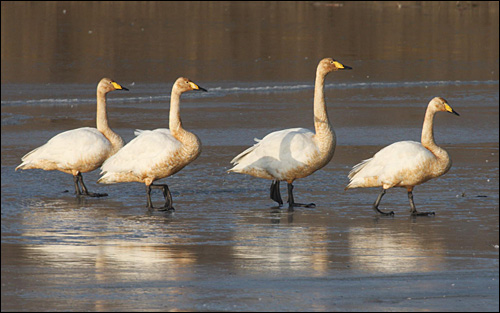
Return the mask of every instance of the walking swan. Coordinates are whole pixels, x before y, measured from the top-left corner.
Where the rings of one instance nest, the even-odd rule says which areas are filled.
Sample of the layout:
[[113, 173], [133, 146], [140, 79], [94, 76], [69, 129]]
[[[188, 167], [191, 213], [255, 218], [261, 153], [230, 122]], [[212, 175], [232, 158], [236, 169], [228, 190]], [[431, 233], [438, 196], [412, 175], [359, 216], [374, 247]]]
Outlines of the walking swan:
[[[76, 196], [85, 196], [96, 197], [107, 196], [107, 193], [93, 193], [88, 191], [83, 181], [82, 173], [93, 171], [102, 165], [105, 160], [117, 152], [124, 144], [123, 139], [109, 127], [106, 110], [106, 94], [111, 91], [116, 90], [128, 90], [109, 78], [102, 78], [97, 87], [97, 116], [96, 120], [97, 128], [85, 127], [63, 132], [53, 137], [45, 144], [33, 150], [22, 157], [22, 163], [15, 169], [32, 169], [36, 168], [46, 170], [56, 170], [73, 175]], [[79, 183], [82, 186], [80, 191]]]
[[341, 70], [352, 69], [331, 58], [325, 58], [319, 62], [316, 73], [314, 99], [314, 118], [315, 132], [304, 128], [293, 128], [270, 133], [261, 140], [256, 139], [257, 143], [236, 156], [231, 162], [234, 166], [229, 172], [243, 173], [256, 177], [272, 180], [269, 196], [281, 206], [283, 202], [280, 194], [279, 181], [286, 181], [288, 185], [288, 200], [289, 208], [300, 206], [315, 207], [313, 203], [308, 204], [296, 203], [293, 196], [293, 182], [297, 179], [306, 177], [323, 167], [332, 159], [336, 144], [336, 137], [327, 114], [324, 93], [324, 84], [326, 75], [331, 72]]
[[434, 140], [433, 127], [434, 115], [438, 112], [448, 112], [460, 116], [448, 104], [446, 100], [440, 97], [435, 97], [429, 102], [425, 115], [420, 143], [412, 141], [402, 141], [394, 143], [382, 149], [371, 158], [363, 161], [353, 167], [348, 176], [350, 181], [346, 189], [361, 187], [383, 187], [372, 208], [376, 212], [383, 215], [393, 215], [395, 212], [382, 212], [378, 207], [387, 189], [394, 187], [403, 187], [407, 189], [412, 215], [434, 215], [434, 212], [418, 212], [414, 204], [412, 191], [415, 186], [444, 174], [451, 168], [452, 162], [447, 152], [436, 144]]
[[205, 90], [186, 78], [180, 77], [175, 81], [171, 92], [169, 122], [169, 129], [162, 128], [153, 130], [135, 131], [137, 136], [112, 157], [107, 160], [101, 167], [101, 177], [97, 182], [107, 184], [122, 182], [141, 182], [146, 185], [147, 201], [147, 207], [153, 209], [150, 192], [152, 188], [162, 189], [166, 203], [158, 210], [174, 210], [171, 194], [167, 184], [152, 185], [154, 181], [173, 175], [197, 158], [201, 151], [201, 142], [197, 136], [183, 128], [180, 116], [180, 97], [182, 93], [192, 90]]

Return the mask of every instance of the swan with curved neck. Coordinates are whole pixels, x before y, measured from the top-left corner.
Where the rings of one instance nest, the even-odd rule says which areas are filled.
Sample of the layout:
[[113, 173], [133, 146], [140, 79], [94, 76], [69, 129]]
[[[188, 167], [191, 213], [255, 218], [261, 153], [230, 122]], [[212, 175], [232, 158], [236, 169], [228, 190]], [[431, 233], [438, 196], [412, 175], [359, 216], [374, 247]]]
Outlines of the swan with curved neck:
[[147, 202], [147, 208], [153, 208], [150, 192], [154, 188], [163, 190], [165, 204], [159, 210], [174, 210], [172, 197], [167, 184], [153, 184], [154, 181], [173, 175], [197, 158], [201, 152], [201, 142], [197, 136], [183, 128], [180, 116], [180, 97], [182, 93], [193, 90], [205, 90], [186, 78], [181, 77], [176, 80], [172, 88], [170, 102], [169, 129], [162, 128], [153, 130], [138, 130], [134, 132], [137, 136], [112, 157], [107, 160], [101, 167], [101, 177], [97, 182], [107, 184], [122, 182], [140, 182], [146, 184]]
[[35, 149], [23, 156], [21, 164], [15, 169], [32, 169], [36, 168], [46, 170], [56, 170], [73, 175], [75, 191], [76, 195], [96, 197], [107, 196], [105, 193], [92, 193], [88, 191], [83, 181], [82, 173], [93, 171], [103, 164], [105, 160], [117, 152], [124, 144], [122, 138], [118, 135], [109, 127], [106, 110], [106, 96], [108, 92], [115, 90], [129, 90], [108, 78], [102, 78], [97, 87], [97, 105], [96, 120], [97, 128], [85, 127], [67, 131], [59, 134], [50, 139], [46, 144]]
[[296, 203], [293, 196], [293, 182], [297, 179], [306, 177], [323, 167], [332, 159], [336, 144], [336, 136], [328, 117], [324, 94], [324, 87], [325, 77], [331, 72], [350, 68], [331, 58], [325, 58], [319, 62], [316, 72], [314, 98], [314, 122], [315, 132], [302, 128], [295, 128], [278, 131], [269, 134], [252, 146], [235, 157], [231, 162], [235, 166], [228, 171], [246, 174], [256, 177], [273, 180], [270, 190], [271, 199], [275, 201], [281, 206], [283, 202], [281, 198], [279, 186], [280, 181], [286, 181], [288, 188], [288, 203], [290, 208], [300, 206], [313, 207], [313, 203], [308, 204]]
[[348, 176], [350, 181], [346, 189], [362, 187], [382, 187], [382, 191], [379, 195], [372, 208], [378, 213], [384, 215], [393, 215], [393, 212], [382, 212], [378, 207], [383, 196], [387, 189], [394, 187], [403, 187], [407, 189], [412, 215], [433, 215], [435, 212], [418, 212], [414, 204], [412, 192], [415, 186], [445, 174], [451, 168], [452, 162], [450, 157], [446, 151], [435, 143], [433, 129], [434, 117], [437, 112], [445, 112], [452, 113], [458, 116], [459, 114], [451, 108], [445, 99], [440, 97], [435, 97], [429, 103], [425, 115], [420, 143], [413, 141], [403, 141], [394, 143], [377, 152], [372, 158], [365, 160], [354, 166]]

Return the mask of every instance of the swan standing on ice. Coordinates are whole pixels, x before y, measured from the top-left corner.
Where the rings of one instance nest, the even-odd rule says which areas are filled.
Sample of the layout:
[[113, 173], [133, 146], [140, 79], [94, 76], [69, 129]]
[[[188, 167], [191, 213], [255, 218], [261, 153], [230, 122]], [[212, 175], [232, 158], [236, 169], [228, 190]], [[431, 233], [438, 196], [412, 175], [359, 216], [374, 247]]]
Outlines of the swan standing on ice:
[[[22, 157], [22, 163], [15, 169], [32, 169], [36, 168], [46, 170], [56, 170], [73, 175], [74, 180], [75, 192], [77, 196], [87, 196], [96, 197], [107, 196], [107, 193], [92, 193], [88, 191], [83, 181], [82, 173], [93, 171], [103, 164], [105, 160], [117, 152], [124, 144], [123, 139], [109, 127], [106, 110], [106, 94], [111, 91], [116, 90], [128, 90], [112, 80], [108, 78], [102, 78], [97, 87], [97, 116], [96, 120], [97, 128], [85, 127], [67, 131], [59, 134], [50, 139], [46, 144], [33, 150]], [[79, 185], [81, 185], [81, 192]]]
[[288, 203], [290, 208], [299, 206], [314, 207], [313, 203], [307, 204], [295, 203], [293, 195], [293, 183], [296, 179], [307, 177], [327, 164], [333, 156], [336, 144], [336, 136], [328, 118], [324, 95], [324, 84], [326, 75], [332, 71], [351, 69], [351, 67], [345, 66], [331, 58], [325, 58], [319, 62], [316, 73], [314, 100], [314, 118], [315, 132], [304, 128], [295, 128], [278, 131], [269, 134], [261, 140], [256, 139], [257, 143], [234, 158], [231, 162], [235, 166], [228, 171], [246, 174], [261, 178], [273, 180], [270, 190], [270, 197], [281, 206], [283, 202], [281, 198], [279, 186], [280, 181], [286, 181], [288, 185]]
[[361, 187], [383, 187], [382, 191], [373, 205], [373, 209], [378, 213], [385, 215], [393, 215], [393, 212], [383, 212], [378, 209], [381, 200], [387, 189], [394, 187], [403, 187], [407, 189], [412, 215], [434, 215], [434, 212], [418, 212], [414, 204], [412, 191], [415, 186], [444, 174], [451, 168], [452, 162], [447, 152], [436, 144], [434, 140], [433, 127], [434, 115], [438, 112], [448, 112], [459, 116], [459, 114], [450, 107], [445, 99], [439, 97], [435, 97], [429, 102], [425, 115], [420, 143], [412, 141], [402, 141], [394, 143], [384, 148], [378, 152], [371, 158], [363, 161], [353, 167], [348, 176], [350, 181], [346, 189]]
[[164, 206], [159, 210], [174, 210], [173, 206], [172, 197], [167, 184], [152, 185], [154, 181], [173, 175], [197, 158], [201, 151], [201, 142], [197, 136], [183, 128], [180, 116], [180, 97], [182, 93], [192, 90], [205, 90], [186, 78], [180, 77], [175, 82], [172, 88], [171, 94], [169, 120], [169, 129], [164, 128], [152, 130], [139, 130], [135, 132], [137, 136], [112, 157], [107, 160], [101, 167], [101, 177], [97, 182], [107, 184], [122, 182], [141, 182], [146, 185], [147, 203], [147, 208], [153, 208], [150, 194], [152, 188], [162, 189], [165, 200]]

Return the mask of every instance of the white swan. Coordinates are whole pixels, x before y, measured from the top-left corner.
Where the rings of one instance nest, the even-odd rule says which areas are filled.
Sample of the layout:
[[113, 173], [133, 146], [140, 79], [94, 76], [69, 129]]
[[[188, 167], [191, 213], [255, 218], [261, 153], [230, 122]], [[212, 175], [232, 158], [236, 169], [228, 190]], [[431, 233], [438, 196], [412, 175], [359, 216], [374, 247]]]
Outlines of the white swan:
[[333, 156], [336, 144], [335, 134], [328, 118], [324, 96], [324, 83], [326, 75], [333, 71], [351, 69], [351, 67], [345, 66], [331, 58], [325, 58], [319, 62], [316, 73], [314, 99], [314, 118], [315, 132], [302, 128], [295, 128], [278, 131], [269, 134], [261, 140], [255, 139], [257, 143], [234, 158], [231, 162], [235, 166], [228, 171], [246, 174], [261, 178], [273, 180], [270, 190], [272, 200], [276, 201], [280, 206], [284, 203], [281, 198], [279, 186], [280, 181], [286, 181], [288, 185], [288, 203], [290, 208], [297, 206], [311, 207], [315, 204], [303, 204], [294, 202], [293, 193], [293, 182], [297, 179], [305, 177], [310, 175], [327, 164]]
[[361, 187], [383, 187], [382, 191], [373, 205], [373, 209], [378, 213], [385, 215], [394, 215], [392, 211], [387, 213], [383, 212], [378, 209], [381, 199], [388, 188], [395, 187], [403, 187], [407, 189], [412, 215], [434, 215], [434, 212], [418, 212], [414, 204], [412, 191], [415, 186], [442, 175], [446, 173], [450, 168], [452, 164], [451, 160], [447, 152], [435, 144], [433, 130], [433, 120], [436, 113], [442, 111], [460, 115], [450, 107], [445, 99], [439, 97], [435, 97], [429, 102], [425, 115], [420, 143], [412, 141], [402, 141], [394, 143], [382, 149], [371, 158], [363, 161], [353, 167], [348, 176], [350, 181], [346, 189]]
[[[81, 196], [82, 195], [96, 197], [107, 196], [107, 194], [94, 193], [88, 192], [83, 180], [82, 173], [93, 171], [99, 167], [108, 158], [119, 150], [124, 144], [122, 138], [118, 135], [108, 126], [108, 122], [106, 110], [106, 94], [111, 91], [116, 90], [128, 90], [109, 78], [102, 78], [97, 87], [97, 116], [96, 120], [97, 128], [85, 127], [63, 132], [53, 137], [45, 144], [33, 150], [22, 157], [22, 163], [15, 169], [32, 169], [36, 168], [46, 170], [56, 170], [73, 175], [76, 195]], [[79, 183], [82, 189], [80, 192]]]
[[167, 185], [153, 185], [154, 181], [173, 175], [197, 158], [201, 151], [201, 142], [196, 135], [183, 129], [180, 117], [180, 97], [182, 93], [192, 90], [205, 90], [186, 78], [180, 77], [175, 82], [172, 88], [170, 104], [169, 129], [160, 129], [143, 131], [139, 130], [134, 133], [138, 136], [128, 143], [116, 154], [107, 160], [101, 167], [101, 177], [97, 182], [107, 184], [122, 182], [141, 182], [146, 185], [147, 199], [147, 208], [153, 208], [150, 193], [152, 188], [162, 189], [165, 197], [165, 205], [159, 210], [174, 210], [171, 195]]

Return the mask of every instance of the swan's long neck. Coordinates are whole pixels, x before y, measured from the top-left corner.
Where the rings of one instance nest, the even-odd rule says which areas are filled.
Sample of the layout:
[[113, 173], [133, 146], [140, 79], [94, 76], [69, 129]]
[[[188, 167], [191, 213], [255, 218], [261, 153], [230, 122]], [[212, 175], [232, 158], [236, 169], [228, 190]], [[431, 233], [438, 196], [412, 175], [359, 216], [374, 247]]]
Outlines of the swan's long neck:
[[436, 158], [438, 167], [440, 167], [440, 171], [446, 172], [451, 166], [451, 161], [449, 156], [447, 152], [436, 144], [434, 138], [433, 127], [434, 117], [437, 111], [431, 108], [433, 107], [428, 107], [426, 111], [422, 131], [421, 142], [423, 146], [432, 152]]
[[110, 142], [112, 146], [112, 154], [116, 153], [120, 149], [123, 147], [124, 143], [123, 139], [117, 134], [109, 127], [106, 109], [106, 93], [98, 89], [97, 94], [97, 116], [96, 120], [97, 128]]
[[169, 120], [169, 128], [173, 136], [183, 144], [182, 150], [183, 149], [189, 154], [191, 154], [195, 157], [197, 157], [199, 153], [199, 148], [201, 144], [197, 136], [194, 134], [186, 130], [182, 127], [182, 123], [180, 115], [180, 99], [181, 93], [173, 89], [171, 95], [170, 107]]
[[326, 74], [321, 72], [318, 70], [316, 74], [315, 86], [314, 99], [314, 122], [316, 135], [315, 136], [319, 147], [321, 152], [333, 155], [333, 150], [335, 147], [335, 135], [331, 124], [328, 117], [325, 101], [324, 92], [324, 85]]
[[169, 119], [169, 128], [173, 136], [177, 138], [178, 136], [182, 136], [185, 131], [182, 126], [182, 122], [180, 116], [180, 99], [181, 93], [177, 91], [173, 90], [171, 94], [170, 108]]
[[433, 126], [434, 118], [436, 111], [431, 109], [431, 107], [429, 107], [426, 111], [422, 130], [421, 141], [422, 145], [434, 153], [436, 150], [438, 153], [441, 148], [435, 143], [433, 130]]

